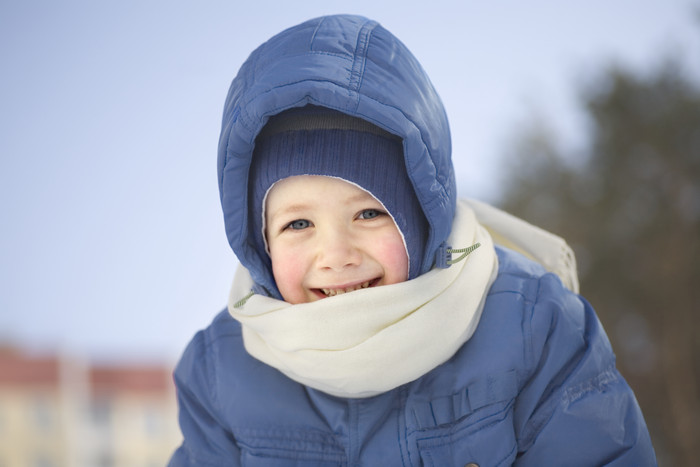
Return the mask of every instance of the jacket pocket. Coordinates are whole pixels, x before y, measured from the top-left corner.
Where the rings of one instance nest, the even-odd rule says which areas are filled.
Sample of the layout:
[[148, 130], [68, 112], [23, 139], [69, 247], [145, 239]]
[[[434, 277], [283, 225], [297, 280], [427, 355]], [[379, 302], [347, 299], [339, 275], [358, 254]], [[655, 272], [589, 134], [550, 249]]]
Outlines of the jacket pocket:
[[254, 429], [236, 430], [237, 443], [241, 451], [241, 465], [253, 467], [285, 467], [302, 466], [319, 467], [342, 466], [346, 465], [344, 448], [332, 434], [309, 430], [290, 428], [273, 428], [271, 429]]
[[417, 446], [423, 465], [432, 467], [463, 466], [473, 464], [483, 467], [509, 465], [514, 462], [517, 451], [517, 444], [513, 427], [513, 407], [517, 391], [516, 376], [513, 370], [495, 375], [491, 375], [469, 386], [465, 391], [446, 397], [435, 399], [414, 409], [414, 417], [420, 428], [415, 434]]
[[292, 459], [285, 457], [281, 457], [275, 456], [269, 457], [266, 455], [258, 455], [253, 453], [243, 452], [241, 466], [260, 467], [328, 467], [345, 466], [346, 464], [342, 462], [336, 462], [324, 460], [316, 460], [305, 458], [298, 458]]

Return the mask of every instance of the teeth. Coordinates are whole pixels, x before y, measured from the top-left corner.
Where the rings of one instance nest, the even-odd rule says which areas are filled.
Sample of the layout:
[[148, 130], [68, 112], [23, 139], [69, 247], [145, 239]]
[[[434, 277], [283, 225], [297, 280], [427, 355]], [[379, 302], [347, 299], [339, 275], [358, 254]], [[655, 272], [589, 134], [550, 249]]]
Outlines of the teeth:
[[365, 288], [369, 287], [371, 281], [367, 281], [352, 287], [341, 289], [331, 289], [325, 288], [321, 289], [323, 293], [327, 296], [334, 296], [346, 293]]

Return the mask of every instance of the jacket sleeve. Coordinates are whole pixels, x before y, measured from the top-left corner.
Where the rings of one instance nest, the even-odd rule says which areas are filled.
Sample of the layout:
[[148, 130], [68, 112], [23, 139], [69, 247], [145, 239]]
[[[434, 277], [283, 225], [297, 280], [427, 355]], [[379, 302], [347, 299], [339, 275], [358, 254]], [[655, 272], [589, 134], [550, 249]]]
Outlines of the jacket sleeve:
[[517, 466], [549, 465], [588, 466], [596, 465], [637, 466], [656, 465], [656, 459], [646, 425], [633, 392], [615, 366], [615, 358], [604, 330], [591, 306], [581, 297], [566, 290], [553, 275], [545, 275], [540, 280], [536, 303], [531, 305], [524, 318], [525, 356], [530, 363], [532, 372], [522, 389], [515, 407], [515, 422], [519, 448]]
[[216, 366], [213, 362], [211, 344], [207, 340], [206, 332], [199, 332], [189, 344], [175, 370], [174, 377], [176, 386], [179, 411], [179, 423], [184, 439], [181, 445], [174, 453], [168, 465], [173, 467], [188, 466], [240, 466], [240, 452], [230, 431], [226, 429], [219, 417], [222, 412], [218, 407]]

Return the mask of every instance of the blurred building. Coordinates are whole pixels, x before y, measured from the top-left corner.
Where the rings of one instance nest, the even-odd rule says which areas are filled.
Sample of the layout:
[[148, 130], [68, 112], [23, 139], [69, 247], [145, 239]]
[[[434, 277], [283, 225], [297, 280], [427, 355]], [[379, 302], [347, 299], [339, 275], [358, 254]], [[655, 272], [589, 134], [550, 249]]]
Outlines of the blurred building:
[[57, 356], [40, 356], [28, 354], [12, 348], [0, 347], [0, 467], [88, 467], [140, 467], [163, 466], [181, 439], [177, 423], [177, 411], [171, 367], [156, 365], [89, 365], [78, 360]]

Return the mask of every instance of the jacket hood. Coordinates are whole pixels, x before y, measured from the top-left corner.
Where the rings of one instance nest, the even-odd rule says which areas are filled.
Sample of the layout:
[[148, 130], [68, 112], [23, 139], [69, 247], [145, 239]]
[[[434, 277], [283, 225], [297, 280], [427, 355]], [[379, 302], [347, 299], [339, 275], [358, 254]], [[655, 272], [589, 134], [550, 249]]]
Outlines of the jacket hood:
[[224, 108], [218, 154], [218, 181], [228, 241], [242, 265], [248, 269], [258, 292], [279, 297], [266, 252], [254, 249], [248, 209], [248, 173], [256, 137], [269, 118], [287, 109], [311, 104], [326, 107], [367, 120], [402, 139], [407, 172], [429, 225], [429, 232], [423, 257], [421, 274], [432, 268], [450, 232], [456, 207], [455, 177], [451, 159], [451, 139], [446, 113], [439, 97], [419, 62], [398, 39], [376, 22], [359, 16], [336, 15], [313, 19], [279, 33], [256, 49], [242, 65], [229, 90]]

